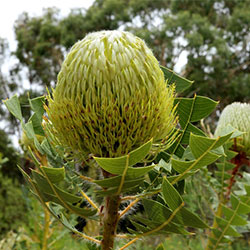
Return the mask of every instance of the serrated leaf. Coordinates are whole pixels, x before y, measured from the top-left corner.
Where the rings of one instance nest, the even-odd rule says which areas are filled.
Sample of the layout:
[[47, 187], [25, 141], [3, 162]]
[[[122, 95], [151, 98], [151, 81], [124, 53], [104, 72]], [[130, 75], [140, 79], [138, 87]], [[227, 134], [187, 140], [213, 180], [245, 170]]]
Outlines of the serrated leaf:
[[138, 232], [140, 232], [144, 233], [149, 231], [150, 229], [141, 224], [138, 223], [134, 221], [131, 221], [131, 222]]
[[170, 183], [176, 183], [175, 179], [176, 180], [177, 178], [178, 182], [196, 173], [198, 171], [191, 171], [191, 172], [184, 174], [179, 175], [169, 176], [167, 178]]
[[186, 226], [197, 228], [208, 228], [209, 226], [204, 222], [196, 215], [187, 209], [183, 207], [183, 208], [179, 209], [181, 210], [177, 212], [176, 217], [181, 223], [182, 224]]
[[[87, 217], [95, 215], [97, 211], [96, 209], [83, 208], [75, 206], [70, 203], [73, 203], [69, 201], [72, 197], [69, 199], [68, 200], [69, 202], [65, 201], [67, 200], [62, 197], [55, 194], [43, 192], [43, 190], [38, 186], [37, 182], [34, 182], [33, 180], [33, 185], [39, 190], [39, 194], [36, 194], [45, 202], [53, 202], [60, 205], [65, 208], [71, 212], [83, 217]], [[67, 197], [69, 197], [68, 194]], [[76, 203], [75, 201], [74, 203]], [[81, 201], [81, 198], [80, 199]]]
[[233, 170], [231, 169], [235, 168], [236, 165], [230, 162], [226, 161], [223, 163], [216, 163], [217, 166], [220, 171], [224, 171]]
[[175, 154], [180, 158], [181, 158], [184, 151], [184, 149], [182, 153], [178, 153], [178, 156], [177, 154], [177, 150], [178, 152], [180, 146], [185, 142], [188, 142], [191, 130], [193, 134], [203, 135], [203, 132], [190, 123], [193, 122], [198, 121], [203, 118], [204, 118], [208, 115], [213, 111], [217, 104], [217, 103], [210, 99], [205, 97], [197, 96], [195, 94], [194, 98], [176, 98], [174, 103], [178, 106], [177, 107], [176, 111], [179, 118], [179, 121], [181, 128], [178, 139], [175, 143], [168, 151], [171, 155]]
[[6, 106], [10, 113], [19, 120], [22, 121], [22, 115], [20, 103], [18, 98], [17, 95], [12, 96], [10, 99], [8, 99], [3, 101], [3, 102]]
[[250, 196], [250, 185], [246, 185], [246, 183], [244, 186], [248, 196]]
[[43, 153], [44, 155], [44, 152], [37, 138], [36, 137], [33, 126], [32, 122], [31, 121], [27, 123], [22, 125], [22, 127], [24, 131], [29, 139], [33, 140], [36, 147], [42, 155]]
[[158, 167], [162, 167], [164, 169], [168, 172], [171, 172], [172, 167], [170, 163], [166, 163], [162, 158], [157, 165]]
[[161, 244], [157, 246], [156, 250], [164, 250], [164, 248], [163, 244]]
[[[119, 189], [119, 187], [112, 187], [114, 188], [110, 188], [103, 190], [96, 190], [94, 191], [95, 193], [100, 195], [103, 196], [113, 195], [117, 193]], [[136, 184], [135, 182], [133, 186], [121, 187], [123, 188], [119, 191], [125, 192], [130, 191], [134, 189], [142, 183], [137, 182]]]
[[237, 209], [237, 213], [240, 214], [246, 214], [250, 213], [250, 206], [245, 203], [244, 203], [237, 198], [234, 194], [231, 194], [230, 201], [231, 199], [232, 209], [235, 210]]
[[37, 115], [37, 116], [40, 120], [40, 122], [42, 121], [42, 117], [45, 111], [43, 106], [44, 106], [45, 97], [44, 96], [40, 96], [32, 99], [29, 99], [29, 101], [31, 108]]
[[[162, 223], [164, 222], [171, 216], [172, 212], [172, 211], [165, 206], [158, 202], [153, 200], [147, 199], [142, 199], [142, 203], [147, 214], [150, 219], [158, 223]], [[178, 222], [175, 217], [174, 217], [172, 221], [174, 222]]]
[[224, 236], [225, 235], [237, 237], [241, 236], [241, 234], [240, 234], [229, 224], [230, 222], [222, 218], [216, 216], [216, 221], [221, 229]]
[[225, 172], [223, 172], [215, 171], [215, 175], [216, 177], [220, 177], [220, 179], [223, 175], [223, 180], [227, 180], [231, 178], [232, 175]]
[[[117, 177], [106, 178], [102, 180], [96, 180], [93, 182], [104, 188], [117, 187], [119, 187], [122, 177], [120, 176], [115, 176]], [[133, 180], [129, 179], [124, 181], [123, 188], [133, 187], [137, 185], [143, 181], [144, 180], [143, 176], [142, 178], [132, 179]]]
[[[51, 187], [46, 178], [41, 174], [35, 170], [32, 170], [32, 174], [40, 191], [43, 193], [51, 194], [52, 195], [59, 196], [63, 201], [71, 203], [75, 203], [79, 202], [82, 198], [78, 196], [73, 195], [69, 193], [54, 185], [53, 186], [53, 188]], [[55, 193], [53, 189], [55, 189], [56, 193]]]
[[222, 204], [222, 210], [223, 214], [228, 222], [230, 219], [230, 224], [232, 225], [239, 226], [246, 225], [247, 223], [247, 221], [240, 216], [235, 213], [235, 211], [230, 208], [229, 208]]
[[41, 169], [45, 172], [47, 176], [50, 180], [53, 183], [57, 183], [63, 180], [64, 180], [65, 176], [65, 169], [64, 167], [58, 168], [54, 168], [42, 166]]
[[45, 136], [43, 128], [41, 124], [41, 121], [38, 119], [37, 114], [34, 113], [29, 119], [28, 122], [32, 122], [34, 131], [36, 135]]
[[32, 180], [28, 174], [18, 165], [17, 166], [19, 170], [22, 174], [26, 182], [29, 186], [30, 189], [33, 190], [32, 181]]
[[188, 144], [189, 142], [189, 140], [191, 133], [202, 136], [206, 136], [204, 132], [193, 125], [194, 124], [189, 123], [186, 128], [185, 132], [182, 139], [182, 143], [184, 144]]
[[244, 132], [242, 132], [233, 127], [229, 124], [228, 125], [224, 127], [221, 129], [220, 130], [218, 133], [215, 134], [218, 136], [224, 136], [224, 135], [232, 133], [231, 138], [235, 138], [240, 136], [244, 134]]
[[228, 159], [228, 161], [235, 157], [237, 154], [238, 156], [238, 152], [233, 151], [231, 150], [227, 150], [226, 156], [227, 154], [226, 159], [227, 161]]
[[168, 82], [168, 84], [175, 84], [177, 93], [181, 93], [182, 92], [188, 88], [192, 85], [193, 81], [188, 80], [180, 76], [173, 71], [163, 66], [160, 66], [162, 71], [163, 71], [165, 80], [169, 81]]
[[[126, 162], [127, 156], [121, 156], [123, 157], [111, 158], [107, 158], [93, 157], [100, 166], [102, 168], [106, 171], [113, 174], [123, 174], [123, 172], [126, 166]], [[152, 144], [152, 138], [151, 140], [138, 148], [132, 151], [128, 154], [129, 158], [128, 166], [132, 166], [139, 162], [141, 162], [148, 154], [151, 148]]]
[[[164, 232], [165, 234], [170, 233], [174, 233], [186, 235], [187, 235], [191, 234], [182, 227], [184, 226], [180, 226], [172, 222], [170, 222], [170, 223], [163, 227], [159, 232]], [[160, 226], [162, 224], [150, 219], [148, 219], [141, 217], [137, 215], [133, 217], [135, 220], [145, 225], [151, 230], [156, 228]]]
[[170, 209], [174, 211], [176, 209], [183, 203], [183, 199], [182, 198], [178, 192], [170, 183], [166, 178], [165, 176], [163, 179], [162, 187], [162, 191], [163, 197], [166, 203]]
[[179, 113], [179, 120], [182, 128], [184, 128], [188, 122], [195, 122], [200, 120], [206, 117], [207, 116], [214, 110], [218, 103], [206, 97], [200, 96], [196, 96], [193, 98], [176, 98], [175, 103], [177, 104], [178, 102], [177, 111], [178, 115]]
[[230, 138], [231, 134], [228, 134], [224, 136], [220, 137], [216, 138], [218, 139], [213, 139], [205, 137], [192, 134], [190, 136], [190, 143], [189, 145], [192, 152], [195, 157], [195, 158], [199, 158], [205, 152], [209, 150], [213, 150], [221, 146]]
[[152, 166], [142, 167], [129, 167], [127, 171], [126, 176], [128, 179], [132, 179], [137, 178], [144, 175], [154, 168], [156, 166], [154, 165], [150, 165]]
[[188, 171], [187, 173], [191, 171], [193, 172], [198, 170], [199, 169], [212, 163], [220, 157], [216, 154], [208, 153], [201, 159], [190, 161], [185, 161], [177, 160], [173, 159], [171, 160], [172, 166], [178, 173], [183, 174], [181, 173], [186, 173], [186, 171]]

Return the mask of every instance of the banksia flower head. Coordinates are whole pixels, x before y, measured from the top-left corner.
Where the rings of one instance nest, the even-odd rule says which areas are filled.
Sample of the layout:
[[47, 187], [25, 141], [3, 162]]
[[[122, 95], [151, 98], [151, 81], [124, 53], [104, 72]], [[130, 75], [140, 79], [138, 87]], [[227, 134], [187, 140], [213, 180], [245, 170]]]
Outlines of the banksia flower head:
[[241, 150], [249, 155], [250, 155], [250, 104], [244, 103], [235, 102], [225, 107], [225, 108], [222, 112], [214, 135], [218, 135], [222, 129], [228, 125], [230, 125], [240, 131], [245, 133], [238, 139], [237, 144], [241, 144], [242, 148]]
[[174, 129], [177, 121], [175, 114], [174, 99], [174, 88], [167, 86], [158, 62], [151, 51], [141, 39], [128, 32], [114, 31], [102, 31], [89, 34], [85, 38], [74, 45], [63, 63], [58, 78], [56, 88], [48, 99], [47, 113], [49, 121], [47, 125], [53, 129], [53, 133], [61, 144], [70, 148], [71, 152], [90, 153], [102, 157], [114, 157], [121, 156], [140, 146], [153, 138], [154, 145], [153, 150], [157, 150], [164, 145], [165, 149], [173, 140]]

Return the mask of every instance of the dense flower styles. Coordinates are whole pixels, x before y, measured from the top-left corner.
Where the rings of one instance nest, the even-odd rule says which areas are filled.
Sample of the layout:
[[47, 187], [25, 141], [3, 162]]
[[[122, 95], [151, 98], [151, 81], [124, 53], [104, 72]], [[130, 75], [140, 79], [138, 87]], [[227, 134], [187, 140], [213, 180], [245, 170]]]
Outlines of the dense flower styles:
[[215, 130], [215, 135], [219, 133], [222, 129], [228, 125], [230, 125], [240, 131], [245, 132], [238, 141], [239, 143], [242, 147], [242, 151], [246, 152], [249, 156], [250, 154], [250, 104], [244, 103], [235, 102], [225, 107], [221, 114], [216, 131]]
[[152, 52], [141, 39], [128, 32], [112, 31], [102, 31], [89, 34], [85, 38], [74, 45], [65, 60], [58, 76], [57, 86], [53, 92], [52, 97], [48, 97], [48, 105], [47, 110], [49, 121], [47, 125], [51, 127], [57, 139], [62, 145], [67, 146], [73, 151], [84, 153], [92, 153], [97, 156], [114, 157], [123, 155], [153, 138], [156, 150], [160, 146], [169, 144], [176, 122], [174, 103], [174, 90], [172, 86], [168, 88], [158, 62]]

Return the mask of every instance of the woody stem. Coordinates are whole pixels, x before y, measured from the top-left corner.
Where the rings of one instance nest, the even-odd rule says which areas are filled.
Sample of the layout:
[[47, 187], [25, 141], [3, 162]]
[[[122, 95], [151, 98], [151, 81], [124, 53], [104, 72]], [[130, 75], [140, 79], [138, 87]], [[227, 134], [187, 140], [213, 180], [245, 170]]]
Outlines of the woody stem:
[[102, 249], [103, 250], [111, 250], [113, 249], [116, 231], [119, 215], [118, 210], [119, 212], [119, 207], [121, 200], [120, 196], [118, 195], [114, 195], [116, 196], [108, 196], [105, 201], [105, 207], [103, 221], [103, 238], [101, 243]]

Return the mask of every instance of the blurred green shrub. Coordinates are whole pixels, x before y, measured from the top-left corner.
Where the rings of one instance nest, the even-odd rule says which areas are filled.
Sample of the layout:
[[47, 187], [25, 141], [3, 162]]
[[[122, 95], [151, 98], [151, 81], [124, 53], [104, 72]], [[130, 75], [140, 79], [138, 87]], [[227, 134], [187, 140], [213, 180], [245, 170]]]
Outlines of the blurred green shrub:
[[20, 184], [17, 181], [5, 176], [0, 172], [0, 228], [0, 239], [3, 237], [5, 233], [11, 230], [17, 230], [18, 227], [23, 223], [27, 221], [26, 207], [25, 202], [22, 196], [22, 192], [20, 188]]

